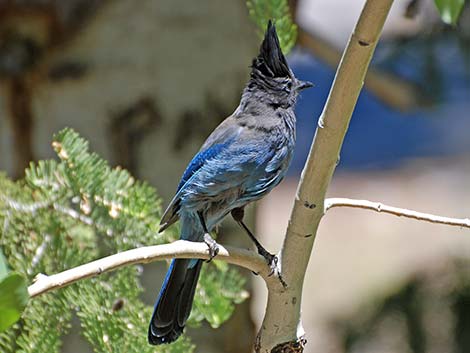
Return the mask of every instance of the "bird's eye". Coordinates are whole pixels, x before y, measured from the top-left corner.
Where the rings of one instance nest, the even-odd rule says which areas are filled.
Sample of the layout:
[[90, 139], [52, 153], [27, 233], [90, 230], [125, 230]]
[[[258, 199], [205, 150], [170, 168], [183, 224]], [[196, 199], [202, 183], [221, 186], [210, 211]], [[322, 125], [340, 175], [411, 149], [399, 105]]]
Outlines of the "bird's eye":
[[292, 83], [290, 80], [286, 85], [284, 89], [285, 91], [290, 92], [292, 88]]

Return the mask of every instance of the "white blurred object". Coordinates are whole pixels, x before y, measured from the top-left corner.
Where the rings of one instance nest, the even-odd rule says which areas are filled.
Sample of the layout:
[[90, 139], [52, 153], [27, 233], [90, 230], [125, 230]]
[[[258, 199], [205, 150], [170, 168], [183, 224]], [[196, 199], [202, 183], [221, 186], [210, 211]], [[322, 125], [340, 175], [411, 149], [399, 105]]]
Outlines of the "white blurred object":
[[[338, 48], [344, 47], [357, 20], [364, 4], [366, 0], [299, 0], [297, 10], [297, 22], [304, 30], [314, 33]], [[417, 6], [416, 15], [409, 19], [405, 15], [406, 9], [412, 0], [396, 0], [393, 5], [384, 27], [382, 38], [388, 38], [398, 36], [413, 36], [428, 29], [440, 21], [440, 19], [434, 4], [434, 0], [423, 0], [419, 1]]]

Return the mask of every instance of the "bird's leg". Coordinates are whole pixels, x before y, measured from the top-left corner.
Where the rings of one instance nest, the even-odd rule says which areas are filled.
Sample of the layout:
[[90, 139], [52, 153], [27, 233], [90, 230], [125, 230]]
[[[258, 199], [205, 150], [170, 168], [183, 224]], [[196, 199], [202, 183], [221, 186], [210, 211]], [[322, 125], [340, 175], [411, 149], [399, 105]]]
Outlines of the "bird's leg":
[[209, 260], [206, 262], [210, 262], [218, 254], [219, 250], [218, 244], [216, 242], [211, 236], [208, 231], [204, 218], [201, 212], [198, 212], [198, 216], [204, 231], [204, 241], [208, 247], [209, 251]]
[[278, 257], [268, 252], [261, 244], [256, 238], [243, 221], [244, 213], [244, 208], [236, 208], [231, 211], [232, 218], [244, 229], [246, 233], [254, 243], [256, 247], [259, 254], [265, 258], [271, 270], [270, 275], [272, 275], [277, 269]]

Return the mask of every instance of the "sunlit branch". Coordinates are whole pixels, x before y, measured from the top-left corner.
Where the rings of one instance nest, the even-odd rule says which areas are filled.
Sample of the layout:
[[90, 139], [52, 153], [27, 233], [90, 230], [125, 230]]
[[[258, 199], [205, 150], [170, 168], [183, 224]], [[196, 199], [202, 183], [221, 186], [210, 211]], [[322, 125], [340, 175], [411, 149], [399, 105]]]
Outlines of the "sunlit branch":
[[[121, 267], [136, 264], [148, 263], [160, 260], [175, 258], [194, 258], [207, 259], [209, 258], [207, 245], [203, 243], [179, 240], [169, 244], [143, 247], [126, 251], [102, 258], [59, 273], [48, 276], [43, 274], [38, 275], [35, 282], [27, 288], [30, 296], [34, 297], [52, 290], [66, 286], [83, 279], [96, 276], [106, 272], [115, 270]], [[219, 252], [216, 259], [246, 268], [251, 271], [259, 274], [269, 285], [282, 287], [280, 283], [273, 276], [269, 276], [270, 270], [264, 258], [255, 252], [248, 250], [219, 245]]]
[[460, 227], [470, 228], [470, 219], [468, 218], [462, 219], [446, 217], [427, 213], [418, 212], [413, 210], [391, 206], [389, 206], [379, 202], [374, 202], [366, 200], [360, 200], [344, 198], [329, 198], [325, 200], [325, 212], [334, 207], [345, 207], [365, 209], [372, 210], [378, 212], [390, 214], [401, 217], [405, 217], [427, 222]]

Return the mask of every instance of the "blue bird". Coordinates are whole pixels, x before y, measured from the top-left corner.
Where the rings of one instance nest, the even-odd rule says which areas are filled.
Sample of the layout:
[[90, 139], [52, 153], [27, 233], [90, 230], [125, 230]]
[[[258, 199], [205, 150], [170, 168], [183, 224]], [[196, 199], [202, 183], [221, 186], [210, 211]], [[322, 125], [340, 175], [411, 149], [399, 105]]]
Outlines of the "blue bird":
[[[164, 230], [177, 221], [181, 222], [181, 239], [192, 241], [203, 241], [208, 245], [211, 260], [218, 252], [218, 246], [209, 233], [229, 212], [254, 242], [260, 254], [265, 257], [272, 269], [276, 267], [277, 259], [263, 248], [243, 222], [244, 209], [246, 205], [263, 197], [282, 181], [285, 175], [293, 155], [295, 140], [295, 119], [294, 109], [299, 91], [313, 85], [309, 82], [301, 81], [295, 78], [281, 50], [275, 27], [270, 20], [258, 56], [253, 61], [250, 79], [243, 92], [240, 103], [234, 113], [223, 121], [211, 134], [187, 167], [177, 188], [177, 192], [162, 217], [160, 231]], [[175, 341], [182, 333], [190, 313], [201, 266], [203, 261], [198, 259], [173, 259], [170, 266], [157, 299], [149, 327], [148, 340], [150, 344], [158, 345]]]

